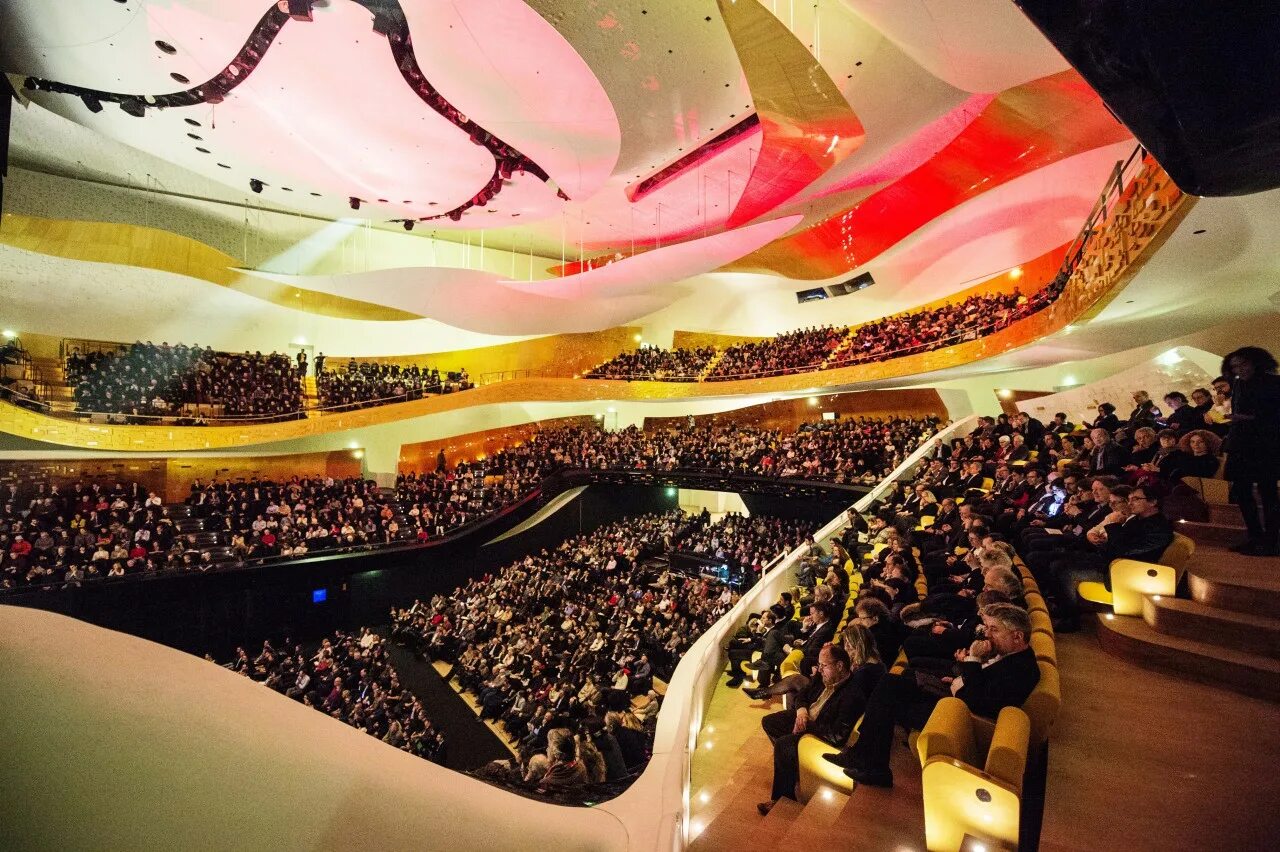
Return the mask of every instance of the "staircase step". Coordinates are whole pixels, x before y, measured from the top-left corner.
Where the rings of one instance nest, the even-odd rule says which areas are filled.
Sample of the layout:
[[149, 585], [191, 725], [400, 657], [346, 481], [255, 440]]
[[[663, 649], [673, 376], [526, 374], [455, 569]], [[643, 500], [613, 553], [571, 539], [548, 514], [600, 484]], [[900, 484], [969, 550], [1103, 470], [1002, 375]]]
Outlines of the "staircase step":
[[1237, 515], [1236, 523], [1230, 524], [1184, 520], [1179, 521], [1176, 527], [1177, 531], [1191, 538], [1198, 544], [1221, 545], [1231, 545], [1246, 539], [1246, 532]]
[[1232, 505], [1223, 505], [1208, 503], [1207, 507], [1209, 515], [1209, 523], [1235, 527], [1243, 529], [1241, 515], [1239, 509]]
[[1149, 596], [1144, 599], [1143, 619], [1159, 633], [1195, 640], [1280, 659], [1280, 619], [1208, 606], [1197, 601], [1161, 596]]
[[795, 850], [821, 848], [830, 841], [833, 827], [840, 819], [843, 811], [850, 798], [847, 794], [824, 787], [818, 794], [813, 796], [804, 806], [799, 816], [792, 824], [778, 845], [778, 849]]
[[1110, 653], [1140, 665], [1273, 701], [1280, 701], [1280, 660], [1261, 655], [1158, 632], [1141, 618], [1123, 616], [1099, 618], [1098, 636], [1101, 646]]
[[1211, 607], [1276, 618], [1280, 618], [1280, 558], [1249, 557], [1222, 552], [1204, 556], [1197, 554], [1196, 565], [1188, 571], [1188, 584], [1193, 600]]

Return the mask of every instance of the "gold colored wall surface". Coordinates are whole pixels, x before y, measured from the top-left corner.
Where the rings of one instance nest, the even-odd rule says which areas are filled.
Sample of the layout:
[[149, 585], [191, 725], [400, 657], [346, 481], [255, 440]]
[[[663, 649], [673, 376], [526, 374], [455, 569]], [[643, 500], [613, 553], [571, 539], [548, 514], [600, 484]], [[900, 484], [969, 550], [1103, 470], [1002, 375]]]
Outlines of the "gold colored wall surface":
[[250, 478], [279, 481], [296, 476], [330, 476], [336, 478], [357, 477], [361, 475], [361, 463], [348, 450], [275, 456], [247, 457], [121, 458], [100, 459], [0, 461], [0, 483], [43, 483], [65, 487], [78, 482], [97, 483], [109, 487], [117, 483], [137, 482], [147, 489], [161, 495], [166, 503], [180, 502], [188, 496], [191, 483], [198, 478], [202, 481]]
[[0, 229], [0, 242], [25, 250], [72, 260], [123, 265], [158, 270], [201, 279], [249, 294], [278, 305], [321, 315], [357, 320], [396, 321], [420, 319], [416, 314], [367, 302], [297, 288], [264, 279], [248, 277], [235, 272], [241, 261], [199, 241], [161, 229], [122, 223], [45, 219], [39, 217], [7, 213]]
[[738, 344], [751, 343], [772, 339], [768, 337], [745, 336], [692, 331], [675, 330], [673, 337], [673, 348], [693, 349], [709, 346], [719, 349], [727, 348]]
[[[370, 362], [434, 367], [444, 372], [466, 368], [473, 382], [480, 383], [510, 379], [513, 373], [523, 377], [534, 376], [571, 378], [636, 345], [634, 338], [640, 328], [627, 326], [611, 328], [596, 332], [559, 334], [492, 346], [427, 354], [391, 357], [355, 357], [357, 363]], [[326, 353], [328, 365], [334, 367], [345, 365], [352, 358]]]
[[[823, 412], [835, 412], [842, 420], [863, 417], [883, 418], [896, 416], [917, 417], [935, 415], [946, 419], [947, 409], [937, 391], [931, 388], [921, 388], [832, 394], [815, 398], [816, 405], [804, 397], [774, 401], [756, 406], [694, 417], [695, 425], [728, 424], [746, 425], [759, 428], [793, 431], [805, 423], [810, 423], [820, 418]], [[688, 421], [687, 417], [645, 418], [644, 429], [661, 429], [684, 428]]]
[[451, 466], [463, 461], [472, 461], [495, 453], [507, 447], [516, 446], [528, 441], [541, 430], [573, 426], [587, 427], [599, 423], [593, 416], [580, 416], [556, 419], [510, 427], [458, 435], [445, 439], [406, 444], [401, 447], [398, 471], [403, 473], [418, 472], [428, 472], [436, 470], [439, 451], [444, 450], [447, 464]]

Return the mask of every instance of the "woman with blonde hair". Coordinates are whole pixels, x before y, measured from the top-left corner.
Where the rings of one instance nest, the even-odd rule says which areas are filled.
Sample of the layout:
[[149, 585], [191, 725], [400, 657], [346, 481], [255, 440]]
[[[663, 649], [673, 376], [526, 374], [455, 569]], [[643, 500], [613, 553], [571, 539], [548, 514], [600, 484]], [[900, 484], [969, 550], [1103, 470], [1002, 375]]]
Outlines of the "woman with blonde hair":
[[862, 665], [880, 665], [883, 669], [883, 663], [880, 657], [875, 637], [867, 626], [855, 621], [850, 621], [845, 627], [842, 634], [842, 644], [850, 658], [850, 667], [852, 671], [857, 671]]

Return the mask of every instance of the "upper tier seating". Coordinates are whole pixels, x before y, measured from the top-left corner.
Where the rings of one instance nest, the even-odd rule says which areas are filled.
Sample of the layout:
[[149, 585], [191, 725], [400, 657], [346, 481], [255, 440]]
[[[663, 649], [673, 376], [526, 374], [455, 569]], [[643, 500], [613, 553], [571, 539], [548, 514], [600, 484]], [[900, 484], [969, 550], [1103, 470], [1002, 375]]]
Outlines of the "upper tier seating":
[[77, 411], [103, 416], [107, 422], [145, 422], [144, 417], [179, 417], [181, 425], [198, 425], [212, 416], [261, 422], [302, 416], [305, 362], [296, 362], [282, 353], [229, 353], [196, 346], [145, 343], [136, 343], [118, 352], [71, 353], [66, 360], [67, 381], [73, 385]]
[[671, 381], [721, 381], [774, 376], [877, 362], [933, 350], [995, 333], [1051, 305], [1065, 288], [1066, 276], [1059, 276], [1029, 297], [1017, 292], [990, 295], [976, 294], [956, 303], [902, 313], [855, 327], [819, 327], [787, 332], [767, 340], [733, 345], [719, 351], [706, 347], [693, 350], [643, 349], [619, 355], [585, 374], [584, 378]]

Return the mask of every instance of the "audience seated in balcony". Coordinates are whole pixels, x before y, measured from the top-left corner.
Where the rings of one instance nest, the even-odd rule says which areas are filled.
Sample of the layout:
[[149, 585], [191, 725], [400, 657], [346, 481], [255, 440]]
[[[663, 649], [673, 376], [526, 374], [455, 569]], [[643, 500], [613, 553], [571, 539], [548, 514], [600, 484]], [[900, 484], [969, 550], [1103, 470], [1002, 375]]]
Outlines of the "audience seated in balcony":
[[390, 663], [382, 638], [362, 628], [358, 636], [338, 632], [333, 637], [324, 639], [313, 654], [286, 639], [278, 651], [268, 640], [256, 657], [250, 658], [244, 648], [239, 648], [234, 658], [225, 667], [379, 739], [394, 747], [441, 765], [445, 762], [447, 750], [444, 734], [434, 728], [420, 701], [401, 686], [397, 673]]
[[[829, 326], [803, 329], [778, 335], [768, 340], [729, 346], [702, 380], [720, 381], [781, 375], [881, 361], [950, 346], [995, 333], [1051, 305], [1061, 293], [1066, 281], [1061, 276], [1028, 297], [1019, 292], [973, 295], [957, 303], [905, 312], [853, 328]], [[687, 365], [709, 363], [716, 353], [709, 348], [694, 350], [641, 350], [620, 355], [587, 374], [586, 378], [650, 379], [672, 381], [690, 381], [701, 372]]]
[[375, 362], [358, 362], [353, 358], [343, 370], [324, 369], [322, 360], [318, 365], [317, 388], [321, 408], [356, 408], [419, 399], [428, 394], [438, 394], [473, 388], [466, 370], [441, 374], [437, 369]]
[[264, 356], [261, 352], [234, 354], [188, 345], [149, 342], [133, 344], [118, 352], [71, 353], [66, 359], [66, 371], [79, 411], [106, 414], [111, 422], [145, 422], [144, 417], [187, 417], [192, 426], [194, 414], [186, 411], [186, 406], [203, 406], [216, 416], [261, 422], [301, 416], [303, 399], [302, 372], [287, 355], [273, 352]]
[[716, 351], [714, 347], [702, 347], [694, 349], [665, 349], [650, 346], [638, 349], [633, 352], [623, 353], [587, 372], [584, 378], [674, 381], [697, 381]]
[[[77, 585], [87, 580], [171, 571], [203, 571], [272, 559], [299, 557], [318, 550], [433, 541], [489, 517], [531, 494], [548, 474], [561, 469], [696, 471], [841, 482], [874, 482], [936, 430], [936, 418], [861, 419], [809, 425], [791, 433], [730, 424], [688, 430], [647, 433], [633, 428], [613, 433], [581, 428], [547, 429], [530, 441], [454, 467], [400, 475], [394, 495], [385, 495], [367, 480], [296, 476], [287, 481], [195, 482], [185, 504], [204, 528], [182, 532], [164, 501], [135, 483], [12, 490], [0, 505], [0, 588]], [[755, 575], [762, 550], [729, 546], [734, 561]]]

